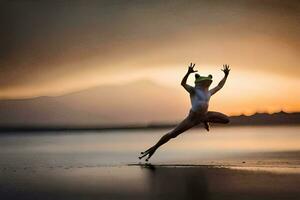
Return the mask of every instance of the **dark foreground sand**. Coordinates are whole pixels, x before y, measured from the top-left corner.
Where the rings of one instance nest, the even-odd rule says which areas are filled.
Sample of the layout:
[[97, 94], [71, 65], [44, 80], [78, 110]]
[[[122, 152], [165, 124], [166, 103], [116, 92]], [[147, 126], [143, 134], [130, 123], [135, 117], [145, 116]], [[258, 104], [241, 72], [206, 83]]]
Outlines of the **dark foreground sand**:
[[6, 200], [20, 199], [24, 200], [29, 199], [44, 199], [42, 200], [70, 199], [75, 200], [80, 199], [84, 200], [95, 199], [99, 200], [122, 199], [232, 199], [236, 199], [251, 200], [260, 199], [264, 200], [271, 199], [285, 200], [290, 199], [300, 199], [300, 174], [298, 169], [288, 168], [289, 169], [265, 168], [256, 169], [238, 168], [230, 168], [218, 166], [181, 166], [159, 165], [155, 166], [133, 165], [125, 166], [94, 166], [66, 167], [60, 166], [40, 168], [36, 169], [32, 168], [0, 168], [0, 199]]

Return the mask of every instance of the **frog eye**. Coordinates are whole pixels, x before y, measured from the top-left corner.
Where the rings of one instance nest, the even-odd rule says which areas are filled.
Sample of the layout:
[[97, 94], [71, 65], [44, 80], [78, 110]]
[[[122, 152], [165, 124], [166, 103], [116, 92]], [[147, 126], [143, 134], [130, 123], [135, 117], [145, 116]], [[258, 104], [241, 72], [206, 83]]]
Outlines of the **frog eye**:
[[207, 77], [212, 78], [212, 75], [211, 74]]

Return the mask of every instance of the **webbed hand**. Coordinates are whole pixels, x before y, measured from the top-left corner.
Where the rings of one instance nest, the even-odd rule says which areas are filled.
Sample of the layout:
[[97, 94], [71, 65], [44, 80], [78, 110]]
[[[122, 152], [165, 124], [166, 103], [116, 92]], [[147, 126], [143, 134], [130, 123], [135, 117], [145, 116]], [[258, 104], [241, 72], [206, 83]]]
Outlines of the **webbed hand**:
[[224, 66], [223, 64], [223, 69], [220, 69], [224, 72], [225, 76], [229, 76], [228, 75], [230, 71], [229, 65], [225, 64]]
[[188, 73], [193, 73], [197, 72], [199, 71], [195, 70], [194, 71], [195, 63], [193, 64], [192, 62], [188, 68]]

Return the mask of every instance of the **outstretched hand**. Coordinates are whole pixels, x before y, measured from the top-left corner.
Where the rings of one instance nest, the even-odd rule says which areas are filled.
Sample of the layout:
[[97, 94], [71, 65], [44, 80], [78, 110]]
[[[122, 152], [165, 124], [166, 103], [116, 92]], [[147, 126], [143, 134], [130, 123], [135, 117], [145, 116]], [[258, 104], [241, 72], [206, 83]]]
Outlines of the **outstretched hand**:
[[225, 76], [229, 76], [228, 75], [230, 71], [229, 65], [225, 64], [224, 66], [223, 64], [223, 69], [220, 69], [224, 72]]
[[188, 68], [188, 73], [193, 73], [197, 72], [199, 71], [195, 70], [194, 71], [195, 63], [193, 64], [192, 62]]

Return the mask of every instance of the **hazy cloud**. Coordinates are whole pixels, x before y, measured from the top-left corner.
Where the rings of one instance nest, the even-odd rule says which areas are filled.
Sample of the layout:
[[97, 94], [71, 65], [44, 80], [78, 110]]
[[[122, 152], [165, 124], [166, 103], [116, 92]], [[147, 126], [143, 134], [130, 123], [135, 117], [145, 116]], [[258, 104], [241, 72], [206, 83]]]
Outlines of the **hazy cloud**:
[[202, 64], [220, 64], [226, 60], [239, 68], [249, 68], [266, 72], [279, 73], [289, 76], [298, 76], [300, 72], [299, 66], [300, 38], [300, 1], [258, 0], [246, 1], [100, 1], [2, 1], [0, 11], [1, 30], [0, 35], [0, 90], [7, 92], [13, 88], [29, 87], [33, 90], [43, 86], [52, 85], [64, 79], [66, 85], [70, 85], [75, 81], [79, 85], [82, 81], [87, 82], [92, 74], [99, 73], [99, 78], [106, 76], [108, 72], [117, 73], [119, 69], [128, 69], [129, 74], [132, 69], [169, 66], [176, 64], [184, 64], [190, 60], [198, 61]]

